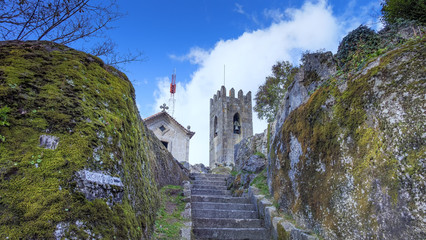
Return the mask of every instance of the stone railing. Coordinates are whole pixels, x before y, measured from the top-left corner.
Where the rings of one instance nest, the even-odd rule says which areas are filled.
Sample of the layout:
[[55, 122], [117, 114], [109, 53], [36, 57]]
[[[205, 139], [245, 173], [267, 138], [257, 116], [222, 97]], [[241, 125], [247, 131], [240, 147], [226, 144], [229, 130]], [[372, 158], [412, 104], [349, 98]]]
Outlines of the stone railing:
[[193, 239], [192, 236], [192, 225], [191, 204], [191, 183], [188, 181], [183, 181], [183, 187], [184, 187], [183, 191], [184, 197], [184, 201], [186, 202], [185, 209], [182, 213], [182, 217], [188, 220], [184, 223], [184, 227], [182, 227], [180, 231], [182, 240], [189, 240]]
[[274, 207], [272, 202], [270, 201], [263, 195], [257, 194], [260, 192], [256, 187], [250, 186], [248, 190], [248, 194], [250, 199], [254, 205], [260, 217], [260, 218], [264, 220], [264, 226], [270, 231], [271, 235], [271, 239], [278, 240], [276, 239], [291, 240], [318, 240], [317, 236], [310, 235], [309, 232], [303, 230], [298, 228], [292, 223], [288, 221], [281, 217], [276, 208]]

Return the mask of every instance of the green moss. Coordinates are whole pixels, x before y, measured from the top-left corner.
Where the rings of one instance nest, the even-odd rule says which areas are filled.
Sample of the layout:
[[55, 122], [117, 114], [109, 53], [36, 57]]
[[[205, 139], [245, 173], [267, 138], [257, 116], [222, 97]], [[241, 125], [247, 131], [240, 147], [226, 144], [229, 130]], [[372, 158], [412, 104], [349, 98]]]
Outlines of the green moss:
[[219, 166], [220, 167], [217, 167], [211, 170], [212, 174], [229, 174], [231, 173], [231, 169], [227, 167], [223, 167]]
[[[337, 227], [338, 221], [345, 221], [349, 219], [341, 220], [338, 212], [333, 208], [342, 191], [346, 191], [347, 176], [353, 178], [353, 190], [349, 193], [358, 206], [354, 210], [360, 215], [358, 221], [371, 223], [364, 226], [366, 232], [375, 231], [379, 225], [371, 214], [377, 210], [371, 202], [372, 191], [380, 192], [391, 197], [394, 206], [398, 204], [401, 181], [398, 174], [399, 168], [404, 164], [404, 170], [409, 176], [418, 177], [421, 170], [418, 160], [425, 154], [425, 149], [418, 141], [419, 137], [410, 132], [423, 132], [420, 126], [399, 127], [406, 139], [394, 139], [403, 144], [398, 147], [405, 150], [403, 160], [397, 160], [394, 151], [387, 146], [393, 143], [385, 137], [394, 137], [393, 128], [381, 119], [374, 119], [372, 111], [377, 108], [382, 100], [373, 92], [375, 81], [379, 76], [384, 82], [394, 78], [393, 82], [385, 82], [379, 91], [383, 92], [383, 98], [399, 91], [408, 93], [421, 95], [423, 90], [420, 86], [425, 81], [414, 81], [408, 84], [409, 77], [396, 78], [390, 74], [396, 72], [402, 76], [409, 76], [418, 69], [425, 68], [418, 65], [419, 59], [424, 59], [424, 38], [413, 41], [409, 41], [400, 48], [383, 54], [379, 59], [372, 59], [369, 63], [377, 61], [376, 65], [363, 73], [339, 74], [320, 87], [310, 96], [309, 100], [291, 113], [280, 130], [280, 139], [276, 139], [270, 152], [271, 159], [278, 159], [281, 170], [274, 170], [272, 182], [275, 201], [287, 203], [283, 208], [305, 216], [311, 216], [312, 220], [318, 221], [336, 234], [338, 238], [343, 238]], [[302, 148], [302, 154], [296, 167], [300, 173], [294, 176], [299, 196], [294, 195], [293, 183], [289, 177], [290, 166], [289, 147], [292, 136], [296, 137]], [[413, 62], [401, 65], [396, 65], [396, 69], [389, 69], [389, 64], [395, 64], [402, 55], [407, 53], [412, 54]], [[407, 103], [403, 110], [411, 111], [413, 103]], [[338, 86], [344, 82], [347, 86], [344, 91], [340, 91]], [[418, 115], [408, 112], [409, 117]], [[333, 104], [327, 106], [327, 99]], [[381, 188], [375, 190], [378, 182]]]
[[[0, 126], [8, 126], [10, 125], [8, 121], [7, 120], [7, 115], [10, 111], [10, 108], [6, 106], [2, 106], [4, 107], [0, 108]], [[4, 136], [0, 134], [0, 141], [4, 142], [5, 141], [5, 137]]]
[[261, 152], [255, 152], [254, 155], [256, 155], [262, 158], [266, 159], [266, 156]]
[[[107, 239], [139, 239], [151, 235], [158, 203], [157, 190], [153, 175], [150, 171], [153, 159], [149, 158], [145, 130], [135, 104], [134, 90], [129, 80], [116, 70], [106, 66], [97, 58], [65, 47], [47, 42], [12, 42], [0, 46], [0, 102], [10, 108], [8, 115], [9, 126], [0, 126], [1, 133], [7, 140], [0, 143], [0, 190], [0, 238], [23, 239], [41, 238], [46, 239], [52, 238], [57, 225], [61, 223], [68, 223], [67, 237], [87, 238], [89, 229], [92, 236], [101, 236]], [[106, 203], [109, 199], [86, 200], [75, 188], [75, 172], [83, 169], [104, 172], [121, 178], [125, 185], [123, 203], [116, 203], [110, 207]], [[39, 147], [39, 137], [46, 134], [59, 137], [58, 149], [52, 150]]]
[[287, 232], [281, 224], [277, 224], [277, 229], [278, 239], [283, 240], [290, 240], [291, 238], [290, 232]]
[[269, 190], [267, 183], [267, 176], [266, 169], [265, 169], [257, 175], [251, 182], [250, 185], [252, 185], [259, 189], [261, 194], [267, 196], [269, 196], [270, 195]]

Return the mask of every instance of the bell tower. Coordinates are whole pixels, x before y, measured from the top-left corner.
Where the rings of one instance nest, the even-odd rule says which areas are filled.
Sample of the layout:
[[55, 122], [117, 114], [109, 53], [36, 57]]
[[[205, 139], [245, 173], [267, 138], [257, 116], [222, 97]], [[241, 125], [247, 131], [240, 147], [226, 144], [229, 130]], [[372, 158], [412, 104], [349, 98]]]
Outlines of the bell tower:
[[219, 165], [226, 166], [234, 165], [234, 145], [238, 143], [243, 139], [253, 135], [252, 110], [251, 92], [249, 92], [244, 96], [242, 90], [239, 90], [237, 98], [235, 96], [235, 91], [232, 87], [229, 92], [229, 96], [226, 95], [226, 89], [223, 85], [220, 90], [210, 100], [210, 149], [209, 162], [210, 168], [214, 168]]

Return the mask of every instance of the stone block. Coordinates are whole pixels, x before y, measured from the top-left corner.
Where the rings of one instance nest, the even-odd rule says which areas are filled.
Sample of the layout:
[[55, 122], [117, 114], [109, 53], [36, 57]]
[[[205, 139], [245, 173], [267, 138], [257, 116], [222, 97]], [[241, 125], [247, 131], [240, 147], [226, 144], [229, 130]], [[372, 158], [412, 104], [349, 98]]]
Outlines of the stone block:
[[264, 226], [269, 230], [271, 230], [273, 226], [272, 221], [273, 217], [277, 214], [276, 208], [273, 206], [267, 206], [269, 207], [265, 207]]
[[277, 233], [277, 239], [284, 240], [288, 240], [292, 239], [291, 237], [291, 233], [295, 228], [295, 226], [291, 223], [284, 220], [282, 220], [277, 223], [276, 231]]
[[306, 232], [300, 229], [295, 228], [291, 230], [290, 236], [292, 240], [318, 240], [318, 238], [314, 236], [313, 236]]
[[55, 150], [57, 147], [59, 143], [59, 138], [54, 136], [48, 135], [41, 135], [39, 139], [40, 145], [38, 146], [48, 149]]

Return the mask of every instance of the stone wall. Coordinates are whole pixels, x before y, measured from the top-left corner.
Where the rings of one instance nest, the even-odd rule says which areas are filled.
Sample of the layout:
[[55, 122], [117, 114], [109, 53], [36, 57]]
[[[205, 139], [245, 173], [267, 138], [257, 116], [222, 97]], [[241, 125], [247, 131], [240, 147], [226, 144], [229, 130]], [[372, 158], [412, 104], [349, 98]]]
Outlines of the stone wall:
[[152, 170], [157, 184], [160, 187], [167, 185], [181, 185], [184, 180], [189, 180], [189, 170], [176, 160], [173, 156], [164, 146], [151, 130], [147, 130], [147, 139], [150, 145], [150, 149], [152, 149], [153, 158], [155, 161], [152, 166]]

